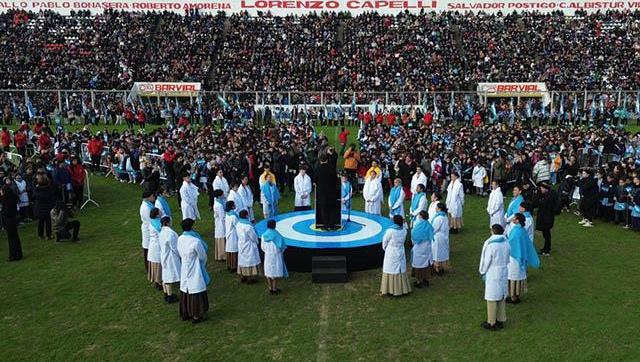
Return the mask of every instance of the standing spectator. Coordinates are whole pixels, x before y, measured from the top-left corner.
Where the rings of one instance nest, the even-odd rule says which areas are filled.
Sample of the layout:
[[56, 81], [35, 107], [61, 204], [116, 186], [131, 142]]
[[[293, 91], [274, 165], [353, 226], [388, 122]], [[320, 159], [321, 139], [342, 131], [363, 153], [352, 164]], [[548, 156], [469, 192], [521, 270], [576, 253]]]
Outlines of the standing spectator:
[[347, 141], [348, 141], [348, 137], [350, 133], [345, 127], [343, 127], [341, 128], [341, 132], [339, 135], [339, 141], [341, 146], [341, 150], [340, 153], [343, 154], [344, 154]]
[[70, 192], [72, 191], [71, 177], [68, 166], [64, 160], [60, 160], [58, 163], [58, 167], [55, 168], [52, 175], [53, 179], [53, 184], [55, 188], [58, 199], [62, 199], [65, 203], [69, 201]]
[[174, 161], [176, 158], [176, 154], [173, 146], [169, 146], [165, 152], [163, 153], [162, 158], [164, 162], [165, 172], [167, 180], [167, 190], [172, 193], [174, 193], [176, 189], [176, 182], [175, 178], [176, 176], [174, 166]]
[[12, 141], [10, 132], [8, 131], [7, 127], [3, 127], [1, 132], [0, 133], [0, 140], [2, 147], [2, 151], [7, 152], [11, 151], [10, 150], [11, 142]]
[[17, 261], [22, 259], [23, 255], [20, 238], [17, 230], [18, 223], [17, 206], [19, 199], [14, 190], [10, 186], [5, 184], [0, 189], [0, 195], [2, 203], [2, 215], [7, 235], [9, 247], [9, 256], [8, 261]]
[[544, 156], [534, 165], [533, 172], [533, 177], [536, 183], [537, 184], [545, 182], [549, 182], [551, 177], [549, 164], [546, 157]]
[[101, 161], [101, 157], [103, 150], [104, 144], [98, 135], [92, 137], [90, 141], [88, 142], [87, 147], [91, 160], [91, 169], [94, 173], [100, 171]]
[[79, 208], [82, 206], [84, 188], [85, 180], [85, 170], [81, 164], [80, 165], [79, 160], [77, 157], [73, 157], [69, 169], [73, 193], [73, 205]]
[[14, 138], [15, 148], [16, 146], [17, 151], [21, 156], [25, 157], [26, 154], [27, 138], [23, 130], [21, 129], [15, 133]]
[[34, 189], [33, 194], [34, 206], [35, 210], [34, 214], [38, 219], [38, 235], [41, 240], [48, 239], [49, 241], [52, 237], [51, 214], [50, 216], [51, 209], [55, 206], [56, 198], [55, 191], [49, 179], [44, 172], [39, 171], [36, 176], [37, 183]]
[[542, 232], [545, 241], [543, 247], [539, 253], [545, 256], [549, 256], [551, 251], [551, 230], [554, 225], [555, 217], [559, 202], [555, 191], [553, 191], [548, 183], [543, 182], [537, 186], [539, 187], [537, 198], [536, 207], [538, 208], [536, 222], [536, 229]]

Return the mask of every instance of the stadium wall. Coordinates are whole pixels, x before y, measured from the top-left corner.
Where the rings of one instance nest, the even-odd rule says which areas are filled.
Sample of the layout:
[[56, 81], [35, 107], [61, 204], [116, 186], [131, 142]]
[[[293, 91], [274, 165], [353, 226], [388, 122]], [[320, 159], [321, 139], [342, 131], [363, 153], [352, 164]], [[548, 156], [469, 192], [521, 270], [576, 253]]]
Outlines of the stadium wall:
[[94, 0], [68, 0], [60, 1], [6, 0], [0, 2], [0, 12], [12, 9], [34, 11], [50, 10], [68, 15], [71, 11], [88, 10], [97, 14], [107, 9], [112, 9], [136, 12], [145, 11], [170, 11], [182, 13], [190, 9], [198, 9], [202, 12], [213, 12], [224, 11], [230, 13], [247, 11], [252, 15], [268, 11], [275, 15], [303, 14], [322, 11], [347, 12], [355, 14], [374, 11], [385, 14], [397, 14], [404, 11], [416, 12], [425, 11], [465, 11], [494, 13], [500, 11], [504, 12], [535, 11], [544, 12], [561, 11], [571, 16], [580, 9], [589, 12], [612, 10], [640, 10], [640, 0], [632, 1], [565, 0], [402, 0], [207, 0], [108, 0], [104, 1]]

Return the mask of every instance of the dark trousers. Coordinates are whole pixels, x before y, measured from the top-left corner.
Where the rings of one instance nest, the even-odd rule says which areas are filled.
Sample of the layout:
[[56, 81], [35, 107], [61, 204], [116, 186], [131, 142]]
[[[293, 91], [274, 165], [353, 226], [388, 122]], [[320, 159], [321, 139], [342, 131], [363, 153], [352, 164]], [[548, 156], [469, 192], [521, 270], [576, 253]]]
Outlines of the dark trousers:
[[71, 236], [72, 240], [74, 240], [78, 239], [78, 235], [80, 227], [80, 222], [76, 220], [72, 220], [67, 223], [63, 228], [63, 229], [57, 232], [56, 235], [57, 240], [65, 239], [69, 239]]
[[[42, 238], [46, 236], [46, 237], [51, 238], [52, 234], [52, 228], [50, 215], [46, 215], [45, 217], [40, 217], [38, 221], [38, 236]], [[46, 234], [45, 236], [45, 232], [46, 230]]]
[[542, 252], [547, 252], [548, 254], [551, 250], [551, 229], [543, 229], [541, 230], [544, 240], [544, 245], [542, 249]]
[[594, 216], [597, 205], [595, 202], [588, 201], [590, 202], [584, 202], [584, 201], [580, 203], [580, 211], [583, 217], [592, 223]]
[[9, 260], [13, 260], [12, 261], [21, 259], [23, 256], [20, 239], [17, 228], [18, 224], [18, 218], [14, 217], [10, 218], [5, 218], [5, 228], [7, 233], [9, 248]]
[[100, 164], [101, 156], [99, 155], [91, 155], [91, 161], [92, 165], [91, 166], [91, 170], [94, 172], [99, 172], [100, 170]]
[[82, 206], [84, 185], [74, 185], [73, 187], [74, 197], [73, 204], [80, 208], [81, 204]]
[[338, 208], [335, 204], [331, 203], [329, 204], [318, 204], [316, 212], [316, 224], [319, 228], [328, 229], [337, 228], [340, 224], [339, 205]]
[[311, 206], [296, 206], [295, 208], [294, 206], [294, 211], [302, 211], [311, 210]]

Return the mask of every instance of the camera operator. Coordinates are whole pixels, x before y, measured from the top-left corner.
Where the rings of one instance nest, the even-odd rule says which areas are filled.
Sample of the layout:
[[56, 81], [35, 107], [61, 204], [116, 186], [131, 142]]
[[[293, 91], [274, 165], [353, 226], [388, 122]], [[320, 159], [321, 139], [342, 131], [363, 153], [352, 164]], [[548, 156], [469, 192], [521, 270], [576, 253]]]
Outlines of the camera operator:
[[63, 201], [58, 201], [55, 206], [51, 211], [51, 218], [56, 237], [56, 242], [60, 242], [63, 240], [71, 238], [72, 241], [79, 241], [78, 235], [80, 226], [80, 222], [76, 220], [69, 221], [69, 219], [73, 217], [73, 215], [69, 207]]

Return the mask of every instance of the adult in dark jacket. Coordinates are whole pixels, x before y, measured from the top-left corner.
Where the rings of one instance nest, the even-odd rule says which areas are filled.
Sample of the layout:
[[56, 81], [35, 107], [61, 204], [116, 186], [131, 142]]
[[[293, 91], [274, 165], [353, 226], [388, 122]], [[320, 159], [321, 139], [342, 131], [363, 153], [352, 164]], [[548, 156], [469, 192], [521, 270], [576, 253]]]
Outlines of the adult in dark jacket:
[[326, 153], [319, 158], [320, 163], [316, 172], [317, 177], [316, 210], [316, 225], [320, 228], [327, 230], [334, 230], [340, 225], [340, 215], [339, 186], [336, 169], [331, 164]]
[[50, 214], [51, 210], [55, 205], [56, 201], [56, 196], [54, 188], [46, 175], [39, 173], [36, 177], [37, 180], [36, 185], [33, 191], [33, 195], [35, 215], [38, 219], [38, 236], [42, 239], [52, 239], [52, 230]]
[[594, 172], [590, 169], [583, 169], [581, 177], [578, 183], [580, 191], [580, 211], [584, 219], [580, 223], [586, 227], [592, 227], [593, 220], [598, 203], [599, 189], [597, 183], [592, 174]]
[[556, 192], [552, 190], [550, 184], [543, 182], [538, 185], [538, 191], [535, 204], [537, 208], [536, 229], [542, 232], [545, 241], [543, 247], [539, 253], [546, 256], [550, 255], [551, 247], [551, 229], [553, 228], [554, 224], [558, 199]]
[[57, 193], [58, 198], [59, 198], [66, 202], [69, 200], [69, 195], [72, 190], [71, 174], [65, 161], [58, 161], [58, 167], [55, 168], [52, 175], [53, 180], [53, 184]]
[[17, 205], [19, 201], [19, 197], [10, 186], [5, 184], [0, 189], [0, 194], [2, 206], [2, 214], [4, 221], [4, 225], [7, 235], [9, 247], [9, 261], [15, 261], [20, 260], [23, 256], [20, 239], [18, 233], [18, 220]]

